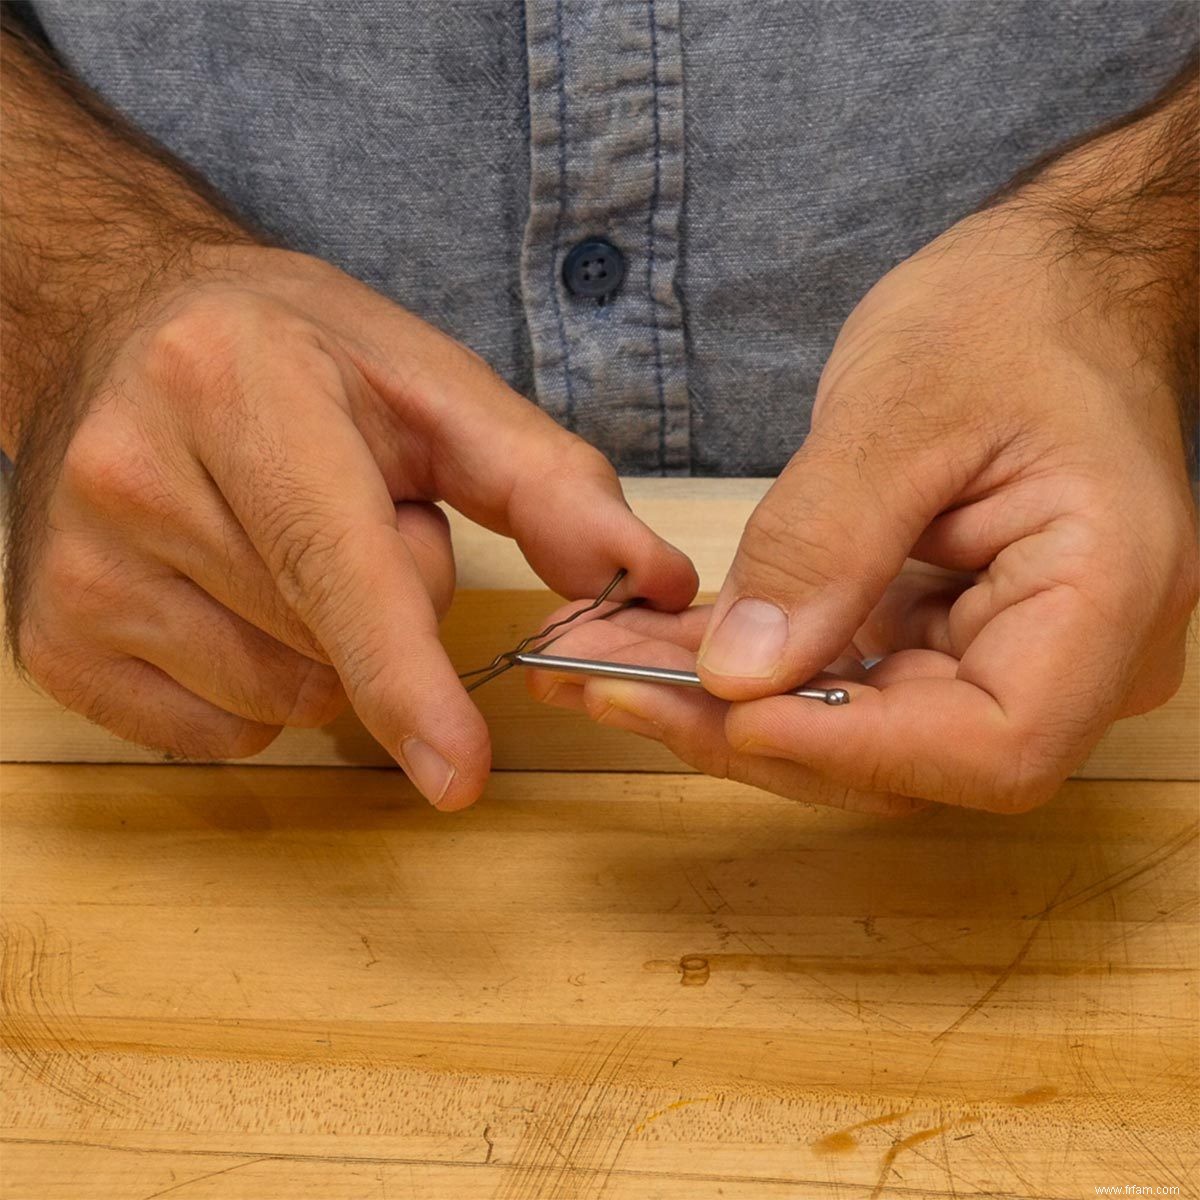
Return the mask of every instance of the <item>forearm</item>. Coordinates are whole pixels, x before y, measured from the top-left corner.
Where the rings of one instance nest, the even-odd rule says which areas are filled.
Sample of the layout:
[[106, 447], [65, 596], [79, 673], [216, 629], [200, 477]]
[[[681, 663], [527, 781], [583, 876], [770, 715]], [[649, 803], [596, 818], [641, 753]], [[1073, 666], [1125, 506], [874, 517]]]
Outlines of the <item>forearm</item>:
[[1148, 358], [1177, 393], [1186, 425], [1196, 422], [1200, 244], [1200, 79], [1196, 54], [1152, 103], [1087, 138], [1062, 148], [1019, 174], [987, 207], [1016, 210], [1041, 222], [1051, 235], [1050, 248], [1058, 259], [1087, 268], [1094, 290], [1094, 301], [1119, 323], [1133, 331]]
[[0, 446], [16, 458], [31, 418], [44, 405], [61, 405], [77, 387], [76, 373], [100, 334], [146, 290], [165, 284], [186, 267], [198, 248], [256, 240], [208, 185], [113, 113], [12, 26], [6, 16], [2, 36], [2, 78], [0, 114], [5, 132], [0, 176], [0, 213], [3, 280], [0, 303], [3, 343], [0, 418]]

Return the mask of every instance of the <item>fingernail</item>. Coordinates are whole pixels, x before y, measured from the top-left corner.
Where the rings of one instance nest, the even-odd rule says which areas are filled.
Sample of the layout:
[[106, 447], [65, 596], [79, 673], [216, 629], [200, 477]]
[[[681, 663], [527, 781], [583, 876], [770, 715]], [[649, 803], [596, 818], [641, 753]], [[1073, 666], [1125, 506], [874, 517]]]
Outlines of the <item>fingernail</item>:
[[778, 666], [787, 639], [788, 623], [786, 614], [774, 604], [754, 598], [744, 598], [735, 602], [719, 625], [701, 654], [700, 663], [707, 671], [728, 677], [763, 678], [773, 675]]
[[418, 737], [410, 737], [401, 745], [400, 754], [403, 767], [411, 780], [431, 804], [438, 805], [448, 790], [456, 774], [455, 769], [432, 747]]

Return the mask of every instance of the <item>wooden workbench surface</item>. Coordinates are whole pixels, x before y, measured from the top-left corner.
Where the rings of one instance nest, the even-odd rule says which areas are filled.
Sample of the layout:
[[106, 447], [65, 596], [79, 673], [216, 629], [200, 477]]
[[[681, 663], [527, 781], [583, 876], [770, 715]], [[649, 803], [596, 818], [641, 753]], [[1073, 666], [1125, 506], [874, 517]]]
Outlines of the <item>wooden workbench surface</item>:
[[940, 810], [900, 824], [809, 808], [694, 775], [502, 773], [477, 809], [447, 817], [423, 805], [396, 771], [128, 766], [6, 766], [3, 805], [5, 1046], [3, 1188], [13, 1200], [399, 1198], [462, 1200], [669, 1200], [894, 1197], [1092, 1197], [1101, 1186], [1177, 1187], [1190, 1196], [1198, 1175], [1196, 1120], [1197, 785], [1193, 782], [1072, 782], [1049, 808], [1016, 819]]

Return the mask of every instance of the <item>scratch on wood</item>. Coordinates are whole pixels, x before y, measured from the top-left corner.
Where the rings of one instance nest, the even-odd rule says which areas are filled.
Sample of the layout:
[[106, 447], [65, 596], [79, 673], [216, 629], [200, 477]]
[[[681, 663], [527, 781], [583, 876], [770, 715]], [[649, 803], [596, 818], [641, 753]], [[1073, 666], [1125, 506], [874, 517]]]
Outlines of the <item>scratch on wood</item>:
[[364, 969], [368, 969], [372, 966], [381, 961], [375, 954], [366, 935], [360, 935], [360, 940], [370, 959], [364, 964]]
[[636, 1096], [631, 1090], [617, 1083], [650, 1025], [626, 1027], [604, 1046], [603, 1042], [566, 1068], [565, 1077], [555, 1086], [544, 1106], [550, 1117], [545, 1123], [531, 1121], [510, 1163], [513, 1169], [497, 1200], [535, 1200], [568, 1195], [580, 1200], [602, 1196], [633, 1125]]
[[153, 1193], [143, 1198], [143, 1200], [153, 1200], [195, 1183], [233, 1172], [255, 1164], [270, 1161], [277, 1161], [273, 1156], [261, 1156], [240, 1163], [182, 1181], [169, 1187]]
[[1088, 886], [1067, 896], [1057, 897], [1038, 913], [1032, 914], [1026, 919], [1043, 919], [1053, 911], [1068, 907], [1076, 907], [1113, 892], [1165, 863], [1200, 837], [1200, 822], [1194, 822], [1157, 847], [1124, 868], [1108, 875]]
[[18, 1066], [29, 1076], [86, 1108], [114, 1115], [137, 1110], [137, 1096], [96, 1071], [89, 1061], [90, 1047], [79, 1024], [73, 993], [73, 975], [70, 943], [40, 922], [38, 928], [17, 924], [0, 926], [0, 1034]]
[[936, 1044], [953, 1033], [990, 1000], [1017, 970], [1029, 952], [1042, 927], [1045, 918], [1042, 918], [1030, 933], [1011, 961], [984, 992], [963, 1011], [957, 1019], [930, 1040]]
[[1039, 915], [1033, 928], [1013, 958], [987, 989], [959, 1015], [957, 1019], [930, 1040], [935, 1044], [944, 1039], [961, 1027], [968, 1019], [983, 1008], [1020, 967], [1074, 874], [1074, 866], [1059, 887], [1054, 898]]
[[[828, 1177], [810, 1178], [798, 1175], [752, 1174], [712, 1171], [654, 1170], [612, 1167], [575, 1167], [576, 1174], [583, 1178], [598, 1177], [605, 1183], [613, 1177], [657, 1185], [663, 1182], [714, 1185], [734, 1185], [757, 1188], [770, 1187], [794, 1189], [789, 1195], [814, 1195], [829, 1188]], [[271, 1161], [283, 1163], [323, 1163], [358, 1167], [380, 1165], [433, 1167], [467, 1172], [486, 1169], [482, 1160], [450, 1162], [443, 1158], [315, 1153], [309, 1154], [279, 1152], [268, 1156]], [[0, 1144], [82, 1147], [143, 1157], [179, 1156], [228, 1158], [235, 1154], [231, 1151], [211, 1148], [193, 1149], [177, 1145], [164, 1148], [133, 1147], [81, 1140], [0, 1136]], [[921, 1200], [954, 1200], [951, 1192], [922, 1187]], [[491, 1166], [512, 1169], [517, 1164], [499, 1163]], [[535, 1193], [539, 1200], [546, 1200], [543, 1193]]]
[[877, 1200], [882, 1192], [888, 1177], [894, 1169], [895, 1160], [903, 1151], [911, 1149], [960, 1125], [977, 1121], [978, 1117], [972, 1114], [967, 1114], [962, 1117], [925, 1129], [920, 1130], [895, 1141], [885, 1155], [881, 1167], [880, 1174], [870, 1195], [870, 1200]]

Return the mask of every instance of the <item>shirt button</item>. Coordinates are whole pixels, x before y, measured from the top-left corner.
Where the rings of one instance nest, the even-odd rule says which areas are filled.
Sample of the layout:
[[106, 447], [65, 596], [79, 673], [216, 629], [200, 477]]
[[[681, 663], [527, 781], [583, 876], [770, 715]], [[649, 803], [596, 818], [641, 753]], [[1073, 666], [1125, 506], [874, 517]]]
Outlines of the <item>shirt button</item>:
[[568, 290], [574, 295], [597, 300], [602, 302], [614, 294], [622, 283], [625, 273], [625, 260], [621, 251], [607, 240], [596, 238], [589, 238], [580, 242], [566, 254], [563, 266], [563, 280]]

